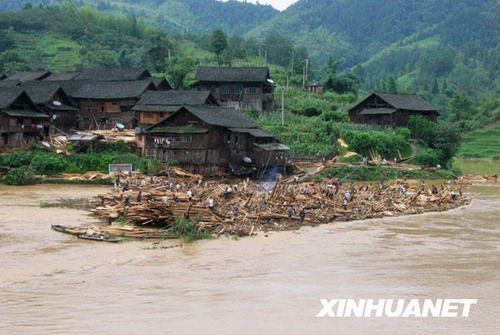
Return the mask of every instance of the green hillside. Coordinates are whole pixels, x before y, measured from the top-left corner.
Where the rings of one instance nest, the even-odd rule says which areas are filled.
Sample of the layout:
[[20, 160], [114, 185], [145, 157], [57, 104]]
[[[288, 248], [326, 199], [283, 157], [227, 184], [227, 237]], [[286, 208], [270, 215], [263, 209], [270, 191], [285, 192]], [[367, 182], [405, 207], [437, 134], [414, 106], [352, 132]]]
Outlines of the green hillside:
[[459, 156], [470, 158], [495, 158], [500, 161], [500, 124], [495, 124], [495, 125], [473, 131], [467, 135], [465, 142], [463, 143], [459, 152]]

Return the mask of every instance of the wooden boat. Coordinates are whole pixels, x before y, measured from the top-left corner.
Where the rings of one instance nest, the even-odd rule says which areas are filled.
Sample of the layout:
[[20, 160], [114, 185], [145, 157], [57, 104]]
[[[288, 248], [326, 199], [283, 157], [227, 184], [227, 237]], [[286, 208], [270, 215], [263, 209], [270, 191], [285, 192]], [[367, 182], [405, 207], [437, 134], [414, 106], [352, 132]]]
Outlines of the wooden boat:
[[56, 231], [59, 232], [63, 233], [77, 236], [85, 231], [84, 229], [76, 227], [67, 227], [60, 225], [51, 225], [51, 228]]
[[83, 239], [95, 241], [104, 242], [117, 243], [121, 241], [122, 241], [122, 239], [118, 237], [113, 237], [107, 236], [100, 234], [95, 235], [81, 234], [77, 234], [78, 238]]

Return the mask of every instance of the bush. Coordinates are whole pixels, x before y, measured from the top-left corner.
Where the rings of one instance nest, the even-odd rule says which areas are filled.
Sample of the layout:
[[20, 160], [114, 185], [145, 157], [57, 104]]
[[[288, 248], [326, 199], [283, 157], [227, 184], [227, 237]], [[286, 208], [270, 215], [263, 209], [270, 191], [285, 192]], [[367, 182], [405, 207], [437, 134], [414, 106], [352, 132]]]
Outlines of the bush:
[[0, 165], [8, 166], [9, 167], [13, 168], [17, 168], [28, 165], [30, 164], [32, 159], [33, 159], [33, 153], [29, 151], [18, 151], [13, 153], [1, 156], [0, 157]]
[[34, 157], [31, 163], [31, 166], [35, 173], [45, 175], [55, 175], [65, 171], [68, 166], [67, 158], [59, 156], [50, 155], [41, 153], [37, 153]]
[[205, 239], [211, 238], [212, 236], [210, 232], [204, 229], [198, 229], [197, 225], [199, 221], [199, 218], [190, 219], [183, 217], [176, 217], [172, 225], [168, 230], [172, 235], [174, 237], [181, 238], [187, 242], [191, 242], [196, 240]]
[[408, 142], [402, 135], [388, 133], [380, 131], [360, 132], [349, 131], [344, 133], [344, 138], [349, 146], [350, 150], [354, 151], [364, 156], [370, 156], [371, 153], [376, 153], [387, 159], [392, 159], [399, 156], [399, 153], [403, 154], [408, 148]]
[[34, 177], [34, 173], [32, 169], [28, 167], [21, 167], [12, 170], [8, 173], [7, 173], [3, 179], [3, 183], [10, 185], [27, 185], [36, 183], [36, 178]]
[[441, 163], [441, 153], [439, 150], [429, 149], [424, 149], [419, 152], [417, 156], [412, 159], [412, 163], [425, 166], [431, 167], [435, 167], [439, 164]]

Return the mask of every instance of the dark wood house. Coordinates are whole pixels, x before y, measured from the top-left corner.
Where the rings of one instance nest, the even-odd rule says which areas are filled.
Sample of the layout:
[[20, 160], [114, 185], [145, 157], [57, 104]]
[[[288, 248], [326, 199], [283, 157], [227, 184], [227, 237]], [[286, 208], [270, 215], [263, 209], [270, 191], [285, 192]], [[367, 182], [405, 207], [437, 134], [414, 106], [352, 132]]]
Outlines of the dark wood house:
[[14, 147], [20, 146], [31, 139], [38, 139], [43, 137], [48, 130], [48, 126], [49, 116], [40, 112], [38, 108], [33, 102], [22, 88], [17, 87], [5, 88], [0, 88], [0, 147], [7, 146]]
[[349, 111], [349, 118], [352, 123], [361, 123], [375, 125], [398, 127], [407, 127], [410, 117], [414, 115], [420, 115], [432, 121], [436, 121], [439, 114], [438, 110], [429, 103], [418, 96], [413, 94], [397, 94], [381, 93], [375, 92], [370, 95], [354, 106]]
[[85, 82], [76, 92], [72, 94], [72, 98], [77, 101], [81, 118], [80, 129], [110, 129], [116, 126], [118, 123], [123, 125], [127, 128], [134, 128], [138, 126], [138, 121], [132, 107], [136, 105], [143, 93], [148, 90], [156, 90], [155, 86], [149, 78], [145, 80]]
[[73, 106], [72, 106], [69, 98], [61, 87], [57, 83], [41, 81], [26, 82], [22, 86], [30, 98], [43, 113], [47, 114], [50, 118], [50, 125], [56, 128], [52, 130], [61, 130], [65, 131], [78, 128], [79, 116], [79, 110]]
[[208, 91], [169, 90], [171, 91], [146, 91], [136, 105], [131, 109], [139, 115], [137, 115], [140, 127], [146, 127], [157, 123], [163, 120], [173, 113], [180, 109], [183, 105], [190, 106], [197, 106], [208, 105], [217, 106], [218, 104], [214, 96]]
[[196, 74], [196, 82], [195, 87], [200, 90], [207, 90], [212, 92], [212, 93], [222, 106], [235, 108], [241, 110], [252, 110], [260, 112], [273, 109], [274, 100], [274, 83], [270, 77], [269, 68], [265, 67], [199, 67]]
[[157, 124], [146, 128], [145, 132], [146, 142], [144, 154], [146, 157], [156, 159], [163, 162], [175, 161], [184, 168], [194, 172], [210, 175], [218, 173], [221, 168], [236, 172], [242, 167], [260, 169], [286, 164], [286, 154], [289, 148], [278, 142], [274, 136], [262, 130], [250, 119], [240, 112], [230, 108], [199, 106], [185, 106]]

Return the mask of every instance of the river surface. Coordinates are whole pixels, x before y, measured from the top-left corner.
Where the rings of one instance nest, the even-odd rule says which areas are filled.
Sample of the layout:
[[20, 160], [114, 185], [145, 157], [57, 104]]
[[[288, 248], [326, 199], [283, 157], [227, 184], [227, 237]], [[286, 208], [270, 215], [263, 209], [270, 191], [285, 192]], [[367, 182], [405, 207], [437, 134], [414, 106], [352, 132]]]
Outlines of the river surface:
[[[470, 206], [446, 212], [404, 217], [330, 224], [291, 232], [283, 232], [236, 240], [222, 238], [169, 249], [152, 249], [152, 242], [131, 242], [112, 244], [84, 241], [50, 230], [50, 224], [78, 225], [94, 222], [86, 211], [39, 207], [40, 201], [84, 197], [106, 192], [102, 187], [40, 185], [25, 187], [0, 187], [0, 334], [453, 334], [500, 334], [500, 186], [474, 186], [475, 198]], [[477, 298], [469, 318], [315, 318], [321, 308], [319, 298]]]

